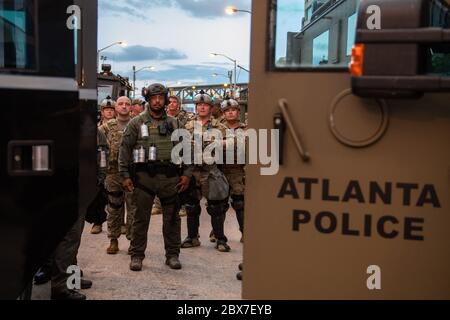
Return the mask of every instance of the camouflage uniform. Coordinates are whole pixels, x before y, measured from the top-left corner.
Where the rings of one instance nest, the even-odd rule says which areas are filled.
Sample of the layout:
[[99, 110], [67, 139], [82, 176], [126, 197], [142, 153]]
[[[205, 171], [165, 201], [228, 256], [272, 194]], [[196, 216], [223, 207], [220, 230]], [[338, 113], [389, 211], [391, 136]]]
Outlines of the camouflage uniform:
[[[244, 204], [245, 182], [245, 165], [237, 164], [227, 164], [222, 167], [222, 171], [223, 171], [229, 183], [230, 187], [230, 193], [231, 203], [232, 207], [235, 211], [240, 230], [243, 234], [244, 226]], [[225, 125], [227, 129], [235, 131], [238, 130], [246, 131], [246, 124], [240, 123], [238, 128], [232, 130], [227, 123]], [[236, 138], [234, 143], [235, 147], [235, 152], [237, 149], [237, 142]]]
[[[182, 247], [187, 248], [200, 245], [199, 239], [199, 219], [201, 212], [200, 200], [204, 197], [208, 200], [207, 207], [208, 214], [211, 216], [211, 221], [214, 233], [217, 239], [217, 244], [216, 248], [221, 245], [227, 247], [226, 251], [231, 250], [226, 244], [228, 240], [224, 232], [224, 227], [225, 215], [229, 207], [227, 198], [220, 200], [210, 200], [209, 185], [209, 177], [212, 171], [219, 171], [216, 164], [210, 165], [204, 164], [195, 166], [192, 174], [195, 179], [195, 186], [192, 186], [186, 201], [188, 236], [184, 242]], [[217, 120], [212, 117], [202, 128], [203, 132], [212, 129], [216, 129], [220, 130], [224, 138], [226, 133], [226, 127]], [[188, 122], [185, 127], [194, 136], [195, 125], [197, 121], [197, 117]], [[209, 143], [204, 143], [202, 150], [206, 148]]]
[[[179, 175], [179, 168], [171, 162], [171, 151], [173, 147], [171, 136], [173, 130], [180, 128], [177, 120], [164, 114], [161, 119], [154, 119], [147, 109], [145, 112], [131, 121], [125, 131], [120, 149], [119, 160], [120, 172], [123, 178], [132, 178], [135, 188], [135, 193], [137, 208], [132, 227], [133, 236], [129, 251], [133, 260], [138, 259], [142, 261], [145, 257], [145, 251], [147, 247], [147, 236], [151, 216], [150, 212], [156, 195], [161, 199], [163, 210], [163, 232], [166, 255], [167, 259], [179, 256], [181, 240], [181, 219], [178, 214], [179, 206], [178, 191], [176, 187], [180, 180]], [[142, 147], [146, 150], [146, 159], [148, 159], [148, 152], [151, 141], [156, 143], [158, 161], [133, 164], [133, 151]], [[143, 137], [141, 129], [143, 125], [147, 126], [149, 134], [148, 138]], [[191, 173], [186, 168], [183, 175], [191, 178]], [[161, 134], [161, 128], [167, 128], [166, 134]]]
[[108, 193], [108, 204], [107, 208], [108, 214], [108, 237], [111, 239], [118, 239], [121, 235], [121, 228], [124, 223], [125, 212], [124, 203], [126, 200], [127, 204], [127, 238], [131, 239], [131, 232], [130, 227], [132, 223], [135, 209], [134, 201], [132, 193], [124, 193], [122, 187], [122, 179], [119, 173], [118, 160], [120, 144], [121, 144], [124, 130], [117, 119], [112, 119], [98, 129], [103, 132], [107, 139], [109, 147], [108, 166], [107, 175], [105, 181], [105, 187]]

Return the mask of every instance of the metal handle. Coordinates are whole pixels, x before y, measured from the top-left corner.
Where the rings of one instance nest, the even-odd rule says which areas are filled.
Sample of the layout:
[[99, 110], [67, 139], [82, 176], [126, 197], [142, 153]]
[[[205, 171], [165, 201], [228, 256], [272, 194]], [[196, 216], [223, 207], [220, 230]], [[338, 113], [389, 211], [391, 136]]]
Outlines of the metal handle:
[[288, 110], [288, 104], [286, 99], [280, 99], [279, 102], [279, 106], [282, 112], [284, 120], [286, 121], [287, 127], [291, 135], [294, 140], [297, 150], [300, 156], [304, 162], [308, 162], [310, 160], [310, 156], [307, 151], [303, 148], [301, 141], [295, 130], [291, 117]]

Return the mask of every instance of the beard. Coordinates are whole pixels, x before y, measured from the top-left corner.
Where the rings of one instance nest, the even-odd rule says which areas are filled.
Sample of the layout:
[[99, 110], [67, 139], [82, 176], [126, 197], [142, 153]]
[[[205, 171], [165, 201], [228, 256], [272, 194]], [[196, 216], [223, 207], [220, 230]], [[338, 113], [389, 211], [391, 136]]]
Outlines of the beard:
[[164, 109], [164, 106], [162, 106], [158, 104], [159, 105], [151, 105], [150, 108], [151, 111], [158, 114], [162, 113]]

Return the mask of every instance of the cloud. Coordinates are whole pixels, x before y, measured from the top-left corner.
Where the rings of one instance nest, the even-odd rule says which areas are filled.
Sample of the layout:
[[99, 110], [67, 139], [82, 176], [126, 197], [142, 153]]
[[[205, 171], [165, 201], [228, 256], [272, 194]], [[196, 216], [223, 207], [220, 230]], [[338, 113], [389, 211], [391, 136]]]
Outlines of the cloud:
[[120, 62], [140, 61], [153, 60], [161, 61], [166, 60], [180, 60], [188, 58], [186, 54], [175, 49], [162, 49], [154, 47], [149, 47], [138, 45], [133, 45], [122, 49], [121, 51], [113, 53], [106, 53], [103, 55], [114, 57], [114, 60]]
[[[149, 18], [142, 13], [138, 8], [128, 5], [123, 5], [125, 1], [111, 1], [101, 0], [97, 3], [99, 3], [99, 11], [102, 14], [109, 14], [113, 16], [118, 17], [122, 15], [127, 15], [139, 18], [145, 20], [149, 20]], [[129, 4], [128, 0], [125, 4]]]
[[[128, 14], [132, 16], [146, 17], [141, 14], [151, 8], [160, 7], [172, 8], [177, 7], [192, 16], [200, 18], [205, 18], [209, 19], [226, 16], [225, 13], [225, 8], [232, 5], [240, 9], [249, 10], [251, 9], [251, 0], [127, 0], [126, 2], [117, 0], [99, 0], [100, 8], [110, 13], [121, 14]], [[122, 4], [124, 3], [128, 4], [125, 6]]]
[[[213, 73], [226, 75], [229, 70], [230, 69], [217, 67], [210, 67], [202, 65], [170, 65], [168, 69], [162, 70], [149, 71], [145, 70], [139, 73], [139, 80], [142, 81], [158, 79], [161, 82], [175, 82], [187, 79], [200, 79], [206, 83], [225, 83], [229, 81], [226, 77], [212, 77]], [[242, 73], [239, 81], [248, 82], [248, 76]], [[132, 78], [132, 72], [127, 72], [120, 73], [126, 76]]]

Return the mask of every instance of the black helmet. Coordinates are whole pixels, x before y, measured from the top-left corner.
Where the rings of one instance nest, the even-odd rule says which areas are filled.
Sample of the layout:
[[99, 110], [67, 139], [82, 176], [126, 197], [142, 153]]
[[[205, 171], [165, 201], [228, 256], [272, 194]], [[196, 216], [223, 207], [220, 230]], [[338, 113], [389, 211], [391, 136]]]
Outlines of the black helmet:
[[148, 102], [152, 96], [161, 95], [165, 97], [165, 104], [167, 104], [167, 99], [168, 101], [167, 95], [168, 97], [168, 92], [167, 88], [163, 85], [159, 83], [155, 83], [151, 85], [145, 90], [145, 97]]

